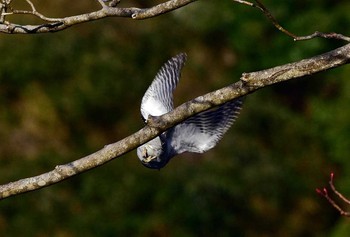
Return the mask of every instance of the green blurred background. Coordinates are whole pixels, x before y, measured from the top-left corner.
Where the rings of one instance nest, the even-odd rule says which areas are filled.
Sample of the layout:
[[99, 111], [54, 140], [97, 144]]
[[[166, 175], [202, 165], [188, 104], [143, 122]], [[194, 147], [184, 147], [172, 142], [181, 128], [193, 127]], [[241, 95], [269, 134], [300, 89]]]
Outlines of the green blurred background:
[[[216, 148], [204, 154], [186, 154], [173, 159], [163, 170], [155, 171], [142, 166], [134, 151], [103, 166], [48, 188], [3, 200], [0, 204], [0, 236], [217, 236], [349, 236], [350, 221], [342, 217], [322, 198], [314, 190], [327, 184], [330, 172], [335, 172], [336, 184], [343, 193], [350, 195], [350, 112], [349, 108], [350, 98], [349, 66], [345, 66], [331, 71], [265, 88], [248, 96], [239, 119]], [[298, 42], [277, 31], [258, 10], [226, 0], [218, 1], [202, 0], [165, 15], [142, 21], [119, 18], [111, 18], [76, 26], [58, 33], [37, 35], [0, 35], [0, 52], [0, 184], [52, 170], [57, 164], [64, 164], [93, 152], [138, 130], [143, 126], [139, 111], [141, 98], [160, 67], [166, 60], [180, 52], [186, 52], [189, 56], [174, 98], [177, 105], [197, 96], [237, 81], [242, 72], [254, 71], [306, 58], [339, 47], [342, 42], [320, 39]], [[295, 0], [273, 1], [263, 1], [283, 26], [298, 35], [310, 34], [317, 30], [327, 32], [333, 31], [349, 35], [350, 15], [350, 2], [345, 0]], [[38, 11], [54, 17], [81, 13], [99, 8], [96, 0], [75, 2], [63, 0], [37, 3]], [[149, 7], [162, 1], [122, 1], [121, 6]], [[14, 18], [21, 22], [33, 21], [30, 17]]]

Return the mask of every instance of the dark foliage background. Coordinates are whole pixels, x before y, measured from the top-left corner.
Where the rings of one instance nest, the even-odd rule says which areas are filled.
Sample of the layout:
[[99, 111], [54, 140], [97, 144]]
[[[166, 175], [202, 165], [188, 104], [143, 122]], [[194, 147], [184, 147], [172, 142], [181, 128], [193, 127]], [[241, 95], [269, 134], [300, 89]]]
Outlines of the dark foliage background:
[[[346, 236], [350, 230], [349, 219], [342, 218], [315, 192], [315, 188], [326, 184], [332, 170], [336, 175], [336, 184], [344, 194], [350, 194], [350, 138], [350, 84], [348, 78], [350, 68], [346, 66], [328, 72], [266, 88], [248, 96], [240, 118], [218, 146], [206, 154], [187, 154], [176, 158], [160, 171], [147, 170], [139, 162], [134, 151], [104, 166], [54, 186], [0, 201], [0, 236], [10, 236], [206, 236]], [[312, 56], [338, 47], [341, 42], [319, 39], [297, 43], [276, 30], [258, 10], [228, 1], [215, 1], [203, 0], [187, 6], [172, 13], [144, 21], [133, 21], [129, 19], [106, 19], [77, 26], [59, 33], [40, 35], [2, 35], [0, 39], [0, 175], [1, 183], [38, 174], [93, 152], [134, 132], [143, 126], [139, 113], [139, 107], [142, 96], [161, 65], [170, 57], [180, 52], [188, 52], [188, 61], [182, 74], [182, 79], [175, 95], [176, 105], [194, 97], [237, 81], [241, 73], [262, 69]], [[350, 1], [285, 0], [281, 1], [264, 1], [284, 27], [299, 35], [309, 34], [317, 30], [327, 32], [333, 31], [349, 35], [350, 15]], [[99, 6], [93, 1], [63, 1], [38, 3], [38, 9], [54, 16], [76, 14]], [[160, 1], [122, 1], [122, 6], [148, 7]], [[32, 18], [19, 18], [23, 22]]]

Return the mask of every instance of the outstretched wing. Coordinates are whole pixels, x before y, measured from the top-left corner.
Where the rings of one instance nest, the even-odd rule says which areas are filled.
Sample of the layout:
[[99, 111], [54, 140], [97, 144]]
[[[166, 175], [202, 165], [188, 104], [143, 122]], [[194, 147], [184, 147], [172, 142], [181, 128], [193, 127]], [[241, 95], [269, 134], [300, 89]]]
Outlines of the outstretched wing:
[[147, 120], [149, 115], [155, 116], [159, 116], [169, 112], [173, 109], [173, 92], [176, 87], [180, 77], [181, 70], [186, 60], [186, 54], [181, 53], [167, 61], [162, 67], [157, 74], [155, 78], [143, 97], [141, 104], [141, 113], [144, 120]]
[[184, 152], [191, 152], [202, 153], [207, 151], [215, 146], [234, 122], [238, 116], [242, 105], [242, 99], [238, 99], [233, 101], [228, 102], [213, 110], [208, 110], [186, 120], [182, 123], [174, 127], [172, 132], [169, 138], [171, 139], [170, 144], [173, 156]]

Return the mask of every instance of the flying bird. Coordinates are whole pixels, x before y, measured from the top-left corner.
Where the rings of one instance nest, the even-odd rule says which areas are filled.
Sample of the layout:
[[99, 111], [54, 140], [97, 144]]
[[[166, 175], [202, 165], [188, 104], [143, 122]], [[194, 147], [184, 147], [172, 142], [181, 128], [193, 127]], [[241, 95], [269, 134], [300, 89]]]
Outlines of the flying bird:
[[[214, 147], [220, 140], [236, 119], [241, 109], [242, 103], [242, 98], [227, 102], [215, 109], [202, 112], [188, 119], [164, 132], [159, 136], [137, 148], [137, 154], [142, 164], [149, 168], [155, 169], [159, 169], [163, 167], [176, 155], [186, 152], [203, 153]], [[159, 71], [152, 83], [144, 94], [141, 104], [141, 113], [142, 117], [146, 123], [149, 116], [160, 116], [174, 110], [173, 101], [173, 93], [178, 83], [182, 68], [187, 58], [186, 54], [181, 53], [167, 61]]]

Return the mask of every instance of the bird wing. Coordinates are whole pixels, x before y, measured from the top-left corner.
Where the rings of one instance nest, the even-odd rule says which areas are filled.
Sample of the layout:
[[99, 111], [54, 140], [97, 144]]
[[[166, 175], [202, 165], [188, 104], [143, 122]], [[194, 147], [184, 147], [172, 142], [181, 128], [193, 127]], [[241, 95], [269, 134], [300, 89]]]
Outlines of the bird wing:
[[186, 152], [191, 152], [202, 153], [207, 151], [215, 146], [234, 122], [238, 116], [242, 105], [242, 99], [238, 99], [226, 103], [220, 106], [216, 109], [209, 110], [198, 114], [186, 120], [182, 123], [174, 127], [169, 135], [172, 156]]
[[176, 87], [180, 77], [181, 70], [185, 62], [187, 57], [185, 53], [181, 53], [167, 61], [162, 67], [157, 74], [155, 78], [150, 86], [145, 93], [142, 99], [141, 106], [141, 112], [142, 116], [145, 121], [147, 120], [149, 115], [155, 116], [159, 116], [169, 112], [173, 109], [173, 92]]

